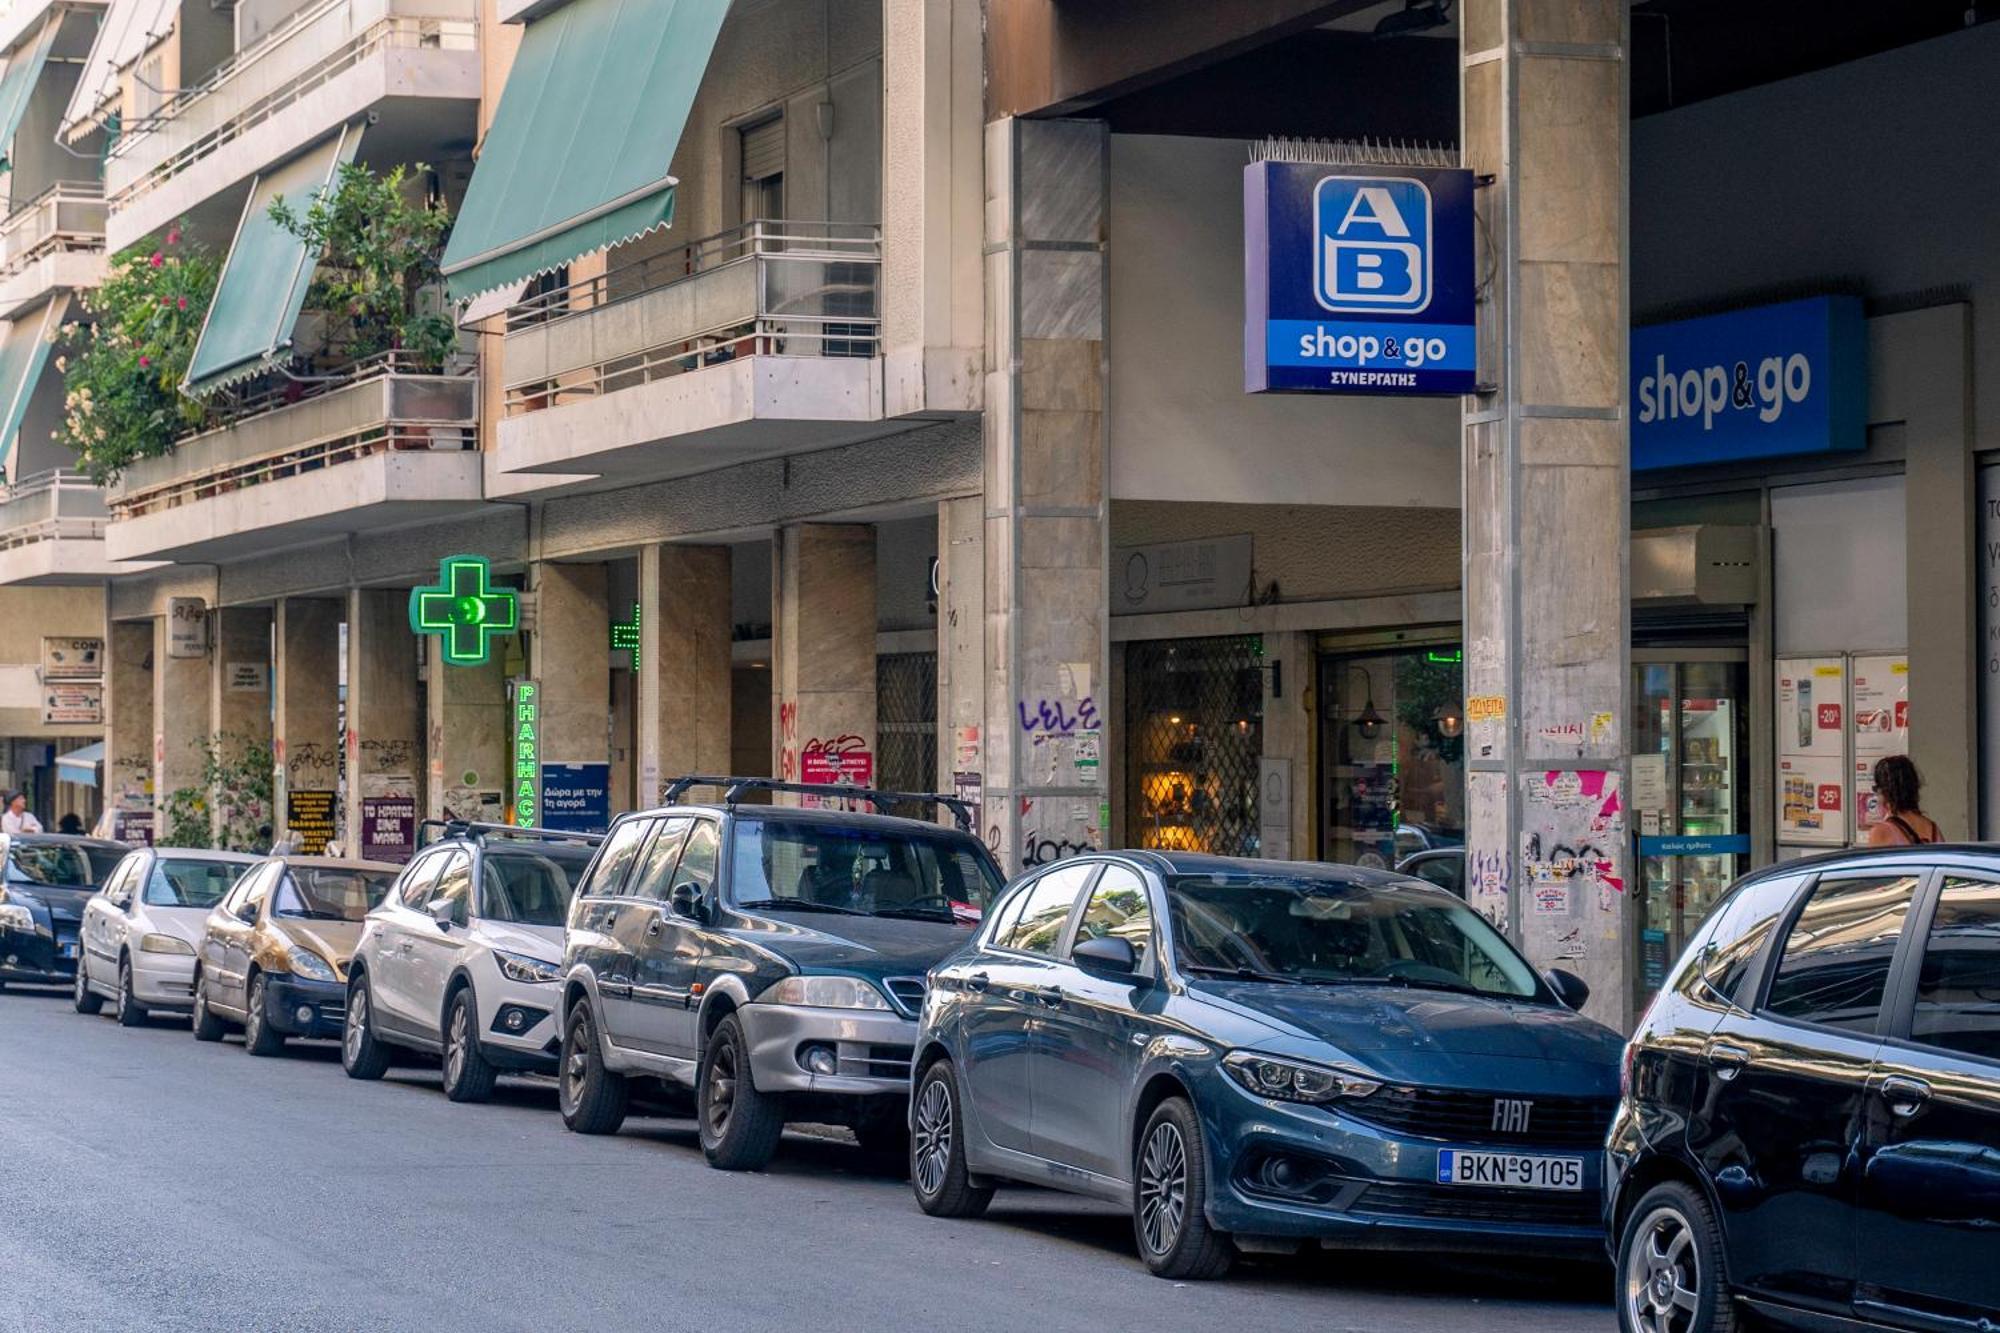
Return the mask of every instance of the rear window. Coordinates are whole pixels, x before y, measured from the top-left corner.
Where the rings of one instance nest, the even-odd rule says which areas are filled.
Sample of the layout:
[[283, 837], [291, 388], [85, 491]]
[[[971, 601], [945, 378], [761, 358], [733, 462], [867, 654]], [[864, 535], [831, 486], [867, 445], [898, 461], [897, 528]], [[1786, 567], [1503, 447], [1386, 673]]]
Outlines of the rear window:
[[91, 889], [105, 884], [126, 853], [123, 849], [90, 847], [73, 844], [15, 842], [11, 846], [6, 878], [12, 882], [55, 888]]

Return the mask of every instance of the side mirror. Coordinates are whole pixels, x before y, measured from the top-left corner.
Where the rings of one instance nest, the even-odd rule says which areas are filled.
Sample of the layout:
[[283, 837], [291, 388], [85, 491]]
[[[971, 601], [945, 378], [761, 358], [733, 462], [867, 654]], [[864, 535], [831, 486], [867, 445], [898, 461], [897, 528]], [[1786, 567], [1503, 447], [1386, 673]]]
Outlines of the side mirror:
[[1072, 949], [1071, 960], [1083, 970], [1094, 975], [1122, 979], [1133, 979], [1138, 971], [1138, 960], [1136, 952], [1129, 941], [1114, 935], [1079, 941]]
[[449, 931], [454, 924], [455, 916], [455, 904], [446, 899], [435, 899], [428, 906], [428, 912], [441, 930]]
[[673, 888], [669, 896], [669, 907], [674, 914], [681, 917], [696, 920], [703, 920], [702, 898], [699, 891], [694, 884], [685, 882]]
[[1581, 978], [1570, 972], [1560, 969], [1551, 969], [1544, 974], [1544, 979], [1554, 992], [1559, 1001], [1572, 1010], [1581, 1012], [1591, 993], [1589, 985]]

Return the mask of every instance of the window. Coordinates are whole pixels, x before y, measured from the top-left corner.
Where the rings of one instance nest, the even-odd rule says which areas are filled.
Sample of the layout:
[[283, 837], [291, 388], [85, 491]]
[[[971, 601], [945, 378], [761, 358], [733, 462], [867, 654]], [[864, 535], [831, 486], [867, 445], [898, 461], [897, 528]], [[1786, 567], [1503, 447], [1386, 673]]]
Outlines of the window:
[[632, 819], [619, 824], [613, 829], [584, 888], [589, 896], [616, 896], [623, 892], [624, 882], [646, 836], [654, 828], [654, 821], [646, 819]]
[[122, 862], [102, 891], [108, 901], [121, 909], [129, 908], [132, 901], [134, 883], [136, 878], [138, 865], [147, 858], [136, 853]]
[[509, 848], [487, 850], [482, 860], [478, 916], [490, 920], [531, 925], [564, 926], [575, 883], [581, 877], [592, 853], [590, 848], [551, 846], [535, 850]]
[[1407, 873], [1462, 897], [1463, 893], [1462, 876], [1464, 861], [1463, 852], [1426, 853], [1407, 866]]
[[1081, 862], [1057, 867], [1033, 883], [1027, 891], [1019, 921], [994, 942], [1000, 946], [1035, 953], [1054, 954], [1070, 911], [1079, 894], [1099, 867], [1095, 863]]
[[1803, 876], [1793, 875], [1759, 881], [1736, 893], [1697, 936], [1683, 975], [1672, 983], [1676, 989], [1685, 990], [1685, 984], [1700, 979], [1721, 998], [1741, 1006], [1749, 1001], [1744, 989], [1752, 966], [1804, 880]]
[[2000, 883], [1951, 875], [1945, 882], [1925, 946], [1910, 1037], [1931, 1047], [2000, 1061]]
[[415, 911], [423, 911], [440, 874], [451, 857], [451, 852], [439, 852], [420, 859], [406, 871], [400, 884], [399, 899], [401, 905]]
[[739, 130], [742, 167], [741, 221], [746, 224], [760, 220], [784, 218], [783, 185], [786, 157], [785, 122], [780, 114]]
[[873, 822], [862, 824], [774, 815], [739, 816], [731, 831], [731, 898], [740, 906], [873, 915], [970, 924], [979, 920], [985, 904], [1001, 887], [998, 870], [981, 844], [967, 835]]
[[686, 841], [688, 830], [693, 821], [689, 817], [679, 816], [660, 820], [659, 832], [649, 845], [644, 858], [633, 877], [631, 895], [656, 901], [666, 901], [671, 889], [671, 878]]
[[259, 907], [269, 892], [272, 881], [283, 868], [281, 862], [260, 867], [249, 875], [239, 888], [228, 905], [228, 910], [241, 920], [248, 922], [256, 918]]
[[719, 859], [719, 829], [713, 820], [697, 820], [688, 836], [674, 880], [676, 887], [688, 883], [704, 895], [714, 883]]
[[289, 864], [282, 867], [272, 905], [273, 917], [327, 921], [361, 922], [372, 908], [379, 905], [396, 879], [396, 872], [311, 864]]
[[472, 882], [472, 868], [470, 856], [461, 851], [453, 854], [438, 881], [425, 910], [433, 912], [438, 903], [449, 903], [449, 919], [453, 924], [462, 925], [468, 920]]
[[[174, 858], [155, 861], [145, 887], [144, 902], [150, 906], [210, 909], [218, 903], [241, 876], [246, 867], [243, 863]], [[137, 862], [127, 867], [121, 878], [121, 889], [128, 903]]]
[[1890, 965], [1919, 877], [1911, 875], [1868, 875], [1824, 878], [1817, 884], [1790, 932], [1771, 984], [1765, 1009], [1777, 1016], [1859, 1032], [1873, 1032], [1881, 1008]]
[[1076, 941], [1112, 937], [1126, 940], [1133, 948], [1138, 968], [1143, 971], [1149, 964], [1152, 954], [1152, 907], [1145, 883], [1139, 875], [1124, 866], [1111, 865], [1104, 870], [1086, 905], [1076, 933]]

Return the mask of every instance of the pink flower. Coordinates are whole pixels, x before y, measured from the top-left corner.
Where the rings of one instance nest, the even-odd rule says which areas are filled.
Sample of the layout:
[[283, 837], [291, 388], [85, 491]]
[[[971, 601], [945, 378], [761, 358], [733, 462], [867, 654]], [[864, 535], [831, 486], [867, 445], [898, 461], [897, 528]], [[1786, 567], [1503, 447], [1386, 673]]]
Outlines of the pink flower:
[[178, 309], [185, 311], [188, 307], [188, 300], [184, 295], [178, 299]]
[[139, 358], [139, 364], [143, 369], [151, 366], [150, 356], [142, 355]]
[[166, 236], [166, 244], [170, 246], [178, 244], [180, 237], [180, 233], [178, 228], [171, 228]]
[[149, 262], [151, 267], [156, 269], [162, 266], [164, 257], [162, 252], [156, 251], [151, 257]]
[[169, 308], [173, 305], [173, 300], [170, 296], [162, 295], [160, 299], [161, 308]]

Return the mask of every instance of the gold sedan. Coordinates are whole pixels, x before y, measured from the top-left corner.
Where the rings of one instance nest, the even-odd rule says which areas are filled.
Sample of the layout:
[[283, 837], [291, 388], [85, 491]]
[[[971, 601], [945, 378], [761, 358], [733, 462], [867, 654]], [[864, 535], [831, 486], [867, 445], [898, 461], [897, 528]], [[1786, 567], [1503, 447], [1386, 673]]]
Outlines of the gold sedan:
[[241, 1025], [250, 1054], [264, 1056], [279, 1053], [287, 1036], [338, 1039], [344, 1026], [346, 972], [368, 912], [380, 903], [402, 868], [388, 863], [306, 856], [273, 856], [249, 871], [208, 917], [194, 982], [193, 1029], [197, 1041], [219, 1041], [228, 1025]]

